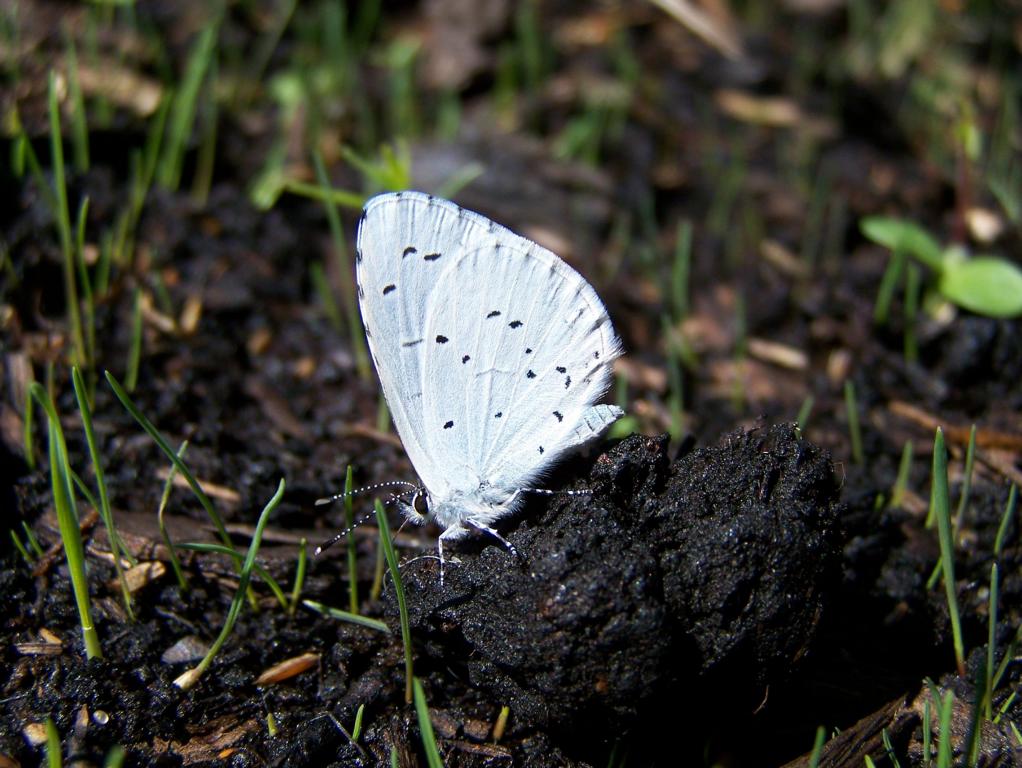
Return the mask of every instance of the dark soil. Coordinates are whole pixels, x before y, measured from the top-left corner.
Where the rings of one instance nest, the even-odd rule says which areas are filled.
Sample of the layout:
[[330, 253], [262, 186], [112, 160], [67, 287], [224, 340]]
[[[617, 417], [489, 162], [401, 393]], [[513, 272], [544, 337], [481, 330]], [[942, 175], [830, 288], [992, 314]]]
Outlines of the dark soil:
[[[921, 310], [907, 322], [900, 286], [887, 324], [873, 323], [874, 299], [890, 255], [858, 234], [860, 216], [885, 213], [917, 220], [940, 238], [1017, 256], [1020, 230], [1009, 222], [991, 245], [970, 242], [965, 208], [997, 209], [977, 167], [962, 171], [905, 116], [901, 101], [929, 60], [896, 77], [853, 75], [795, 53], [853, 49], [853, 33], [830, 3], [793, 5], [761, 29], [741, 23], [746, 55], [736, 63], [651, 5], [495, 2], [471, 11], [450, 0], [388, 6], [354, 55], [358, 96], [318, 94], [291, 124], [265, 84], [277, 75], [315, 70], [325, 3], [299, 7], [259, 73], [246, 68], [280, 12], [275, 4], [229, 4], [221, 23], [219, 77], [238, 88], [219, 105], [209, 195], [187, 189], [201, 172], [208, 103], [189, 142], [181, 190], [154, 186], [142, 210], [129, 263], [115, 265], [96, 310], [94, 421], [118, 531], [131, 553], [151, 569], [133, 592], [134, 621], [121, 603], [106, 531], [85, 498], [78, 501], [101, 658], [87, 661], [52, 502], [43, 414], [37, 408], [30, 455], [24, 441], [26, 387], [35, 379], [52, 387], [74, 467], [91, 489], [96, 485], [73, 391], [60, 244], [47, 200], [30, 173], [0, 176], [0, 498], [6, 527], [22, 542], [26, 523], [44, 552], [27, 563], [6, 532], [0, 541], [0, 766], [40, 764], [42, 723], [52, 717], [67, 765], [98, 765], [119, 744], [129, 766], [231, 765], [426, 765], [415, 708], [405, 702], [404, 660], [393, 585], [370, 598], [378, 555], [373, 524], [355, 529], [361, 613], [387, 622], [389, 634], [300, 608], [290, 616], [261, 580], [209, 671], [187, 692], [173, 683], [216, 639], [238, 587], [238, 570], [223, 556], [180, 551], [189, 589], [178, 588], [156, 519], [169, 461], [115, 398], [101, 371], [125, 378], [137, 295], [144, 300], [141, 368], [132, 398], [174, 447], [189, 440], [185, 461], [223, 514], [237, 550], [246, 551], [259, 513], [283, 477], [287, 491], [264, 534], [258, 561], [289, 590], [302, 537], [314, 546], [345, 526], [342, 507], [314, 504], [342, 487], [345, 467], [354, 467], [356, 485], [414, 477], [394, 434], [376, 428], [379, 392], [374, 376], [361, 376], [346, 319], [332, 323], [312, 270], [321, 265], [336, 297], [349, 291], [320, 201], [285, 193], [266, 211], [252, 204], [250, 189], [276, 146], [286, 147], [288, 174], [312, 182], [311, 146], [322, 149], [334, 187], [366, 187], [341, 143], [369, 156], [400, 134], [410, 141], [413, 187], [432, 191], [474, 161], [486, 170], [455, 199], [553, 248], [589, 278], [605, 301], [627, 351], [617, 371], [635, 435], [615, 435], [563, 464], [547, 486], [587, 493], [537, 496], [501, 528], [520, 556], [484, 538], [458, 544], [440, 586], [434, 529], [405, 529], [397, 536], [416, 663], [444, 764], [466, 766], [806, 765], [818, 725], [830, 736], [820, 766], [921, 765], [926, 680], [955, 693], [953, 741], [961, 764], [988, 644], [991, 565], [999, 564], [998, 659], [1018, 632], [1022, 607], [1022, 548], [1017, 515], [1007, 520], [1000, 557], [993, 554], [1010, 486], [1022, 479], [1022, 338], [1018, 321]], [[0, 105], [17, 113], [44, 168], [50, 168], [45, 76], [66, 61], [62, 22], [85, 57], [91, 16], [76, 4], [43, 1], [0, 12], [5, 31]], [[86, 250], [97, 253], [131, 197], [130, 149], [144, 145], [152, 121], [117, 101], [100, 127], [100, 102], [113, 88], [89, 85], [91, 169], [68, 172], [70, 212], [87, 196]], [[100, 57], [157, 84], [181, 78], [194, 37], [209, 20], [205, 4], [151, 2], [126, 15], [101, 16]], [[925, 526], [934, 428], [943, 426], [950, 452], [952, 505], [961, 497], [970, 424], [977, 424], [977, 458], [954, 557], [968, 668], [958, 675], [943, 585], [926, 586], [940, 555], [936, 529]], [[979, 765], [1019, 765], [1019, 665], [1010, 662], [979, 737]], [[457, 131], [401, 131], [391, 103], [398, 79], [382, 55], [408, 36], [422, 43], [415, 75], [417, 121], [441, 124], [445, 97], [461, 106]], [[543, 79], [501, 107], [502, 59], [534, 6], [543, 16]], [[311, 559], [302, 598], [348, 608], [345, 541]], [[970, 8], [973, 35], [954, 42], [972, 74], [990, 73], [975, 41], [983, 36], [1012, 70], [1020, 58], [998, 21]], [[215, 541], [215, 528], [187, 488], [173, 489], [165, 516], [172, 541]], [[607, 113], [594, 158], [564, 150], [563, 138], [595, 98], [626, 93], [624, 109]], [[679, 221], [694, 223], [688, 310], [676, 317], [670, 286]], [[780, 125], [736, 108], [729, 93], [783, 99], [800, 117]], [[853, 462], [843, 390], [852, 381], [862, 426], [863, 462]], [[267, 668], [311, 652], [308, 668], [276, 683], [256, 681]], [[891, 503], [905, 441], [915, 446], [906, 495]], [[1000, 102], [977, 102], [976, 122], [992, 132]], [[682, 395], [684, 424], [671, 440], [670, 400]], [[15, 129], [5, 124], [0, 156], [15, 155]], [[815, 404], [802, 430], [792, 422], [808, 396]], [[903, 354], [906, 328], [915, 329], [917, 360]], [[64, 100], [65, 155], [72, 157], [68, 99]], [[349, 246], [357, 211], [341, 215]], [[502, 707], [510, 712], [504, 734], [493, 733]], [[360, 707], [363, 730], [356, 744], [349, 737]], [[691, 356], [668, 353], [683, 336]]]

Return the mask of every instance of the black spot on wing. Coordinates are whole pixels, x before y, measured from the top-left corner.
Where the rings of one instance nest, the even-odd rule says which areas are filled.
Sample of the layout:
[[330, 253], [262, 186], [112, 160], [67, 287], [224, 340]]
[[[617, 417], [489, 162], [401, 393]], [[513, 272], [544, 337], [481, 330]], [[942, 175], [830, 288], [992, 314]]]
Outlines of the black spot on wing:
[[502, 412], [498, 412], [495, 414], [495, 418], [501, 418], [503, 414]]
[[571, 377], [567, 376], [565, 380], [565, 389], [569, 388], [571, 383]]
[[394, 284], [389, 284], [384, 287], [382, 291], [383, 295], [387, 295], [397, 289]]
[[449, 429], [453, 427], [455, 422], [451, 421], [447, 421], [443, 426], [444, 429]]
[[553, 415], [557, 418], [558, 422], [562, 422], [563, 420], [563, 415], [558, 411], [553, 411], [552, 414]]
[[525, 353], [526, 354], [530, 354], [533, 352], [532, 348], [526, 348]]
[[442, 335], [437, 335], [435, 341], [436, 339], [436, 343], [441, 344], [447, 343], [449, 340], [448, 338]]
[[413, 347], [423, 342], [423, 338], [418, 339], [402, 343], [402, 347], [408, 348]]
[[513, 329], [517, 329], [523, 325], [523, 322], [519, 320], [516, 320], [509, 323], [508, 326]]
[[464, 364], [468, 362], [471, 358], [469, 355], [464, 355], [462, 359], [462, 363]]
[[539, 446], [539, 453], [541, 454], [545, 453], [543, 446]]
[[407, 246], [404, 250], [402, 254], [402, 258], [406, 257], [409, 255], [417, 253], [417, 248], [411, 246]]
[[526, 377], [530, 379], [537, 377], [536, 376], [536, 374], [531, 369], [527, 371]]
[[486, 315], [487, 319], [493, 318], [501, 315], [501, 312], [497, 310], [493, 310]]
[[441, 253], [431, 253], [423, 255], [424, 261], [435, 261], [441, 257]]
[[566, 373], [566, 368], [562, 366], [557, 366], [556, 369], [557, 372], [562, 374]]

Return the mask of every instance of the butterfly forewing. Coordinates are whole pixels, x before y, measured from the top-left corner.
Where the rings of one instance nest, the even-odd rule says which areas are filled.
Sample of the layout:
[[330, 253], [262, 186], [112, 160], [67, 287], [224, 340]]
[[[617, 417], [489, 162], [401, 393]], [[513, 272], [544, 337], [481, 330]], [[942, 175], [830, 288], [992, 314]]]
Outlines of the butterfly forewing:
[[478, 496], [481, 488], [491, 486], [511, 492], [529, 485], [565, 451], [598, 434], [621, 413], [614, 406], [593, 406], [609, 386], [612, 361], [621, 351], [603, 303], [585, 280], [554, 254], [479, 215], [423, 194], [406, 192], [378, 197], [368, 203], [359, 233], [358, 274], [360, 303], [373, 357], [396, 426], [415, 469], [433, 497]]

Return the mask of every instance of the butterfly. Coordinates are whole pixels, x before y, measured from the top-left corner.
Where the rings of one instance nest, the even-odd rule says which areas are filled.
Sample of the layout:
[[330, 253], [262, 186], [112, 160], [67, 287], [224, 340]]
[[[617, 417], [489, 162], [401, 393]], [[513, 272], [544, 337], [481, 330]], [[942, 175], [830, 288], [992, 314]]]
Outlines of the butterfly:
[[597, 403], [610, 386], [613, 360], [623, 353], [605, 306], [592, 287], [557, 255], [481, 215], [429, 194], [407, 191], [376, 196], [366, 203], [358, 227], [356, 258], [357, 293], [368, 344], [395, 427], [421, 483], [410, 502], [397, 501], [406, 518], [420, 524], [432, 519], [444, 530], [437, 541], [443, 578], [443, 545], [477, 529], [494, 537], [515, 553], [514, 547], [493, 528], [495, 521], [513, 513], [533, 486], [562, 457], [603, 433], [624, 412], [616, 406]]

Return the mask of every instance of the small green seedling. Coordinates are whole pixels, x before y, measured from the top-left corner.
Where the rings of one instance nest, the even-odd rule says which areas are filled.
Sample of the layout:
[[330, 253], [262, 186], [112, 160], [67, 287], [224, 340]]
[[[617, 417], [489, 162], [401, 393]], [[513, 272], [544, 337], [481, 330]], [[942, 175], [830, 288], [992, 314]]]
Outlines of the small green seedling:
[[887, 217], [867, 217], [860, 222], [860, 229], [867, 238], [890, 249], [896, 254], [904, 254], [916, 259], [935, 273], [936, 281], [934, 288], [937, 294], [957, 306], [988, 317], [1006, 318], [1022, 316], [1022, 269], [1012, 262], [993, 255], [971, 255], [960, 245], [943, 246], [928, 232], [913, 222]]

